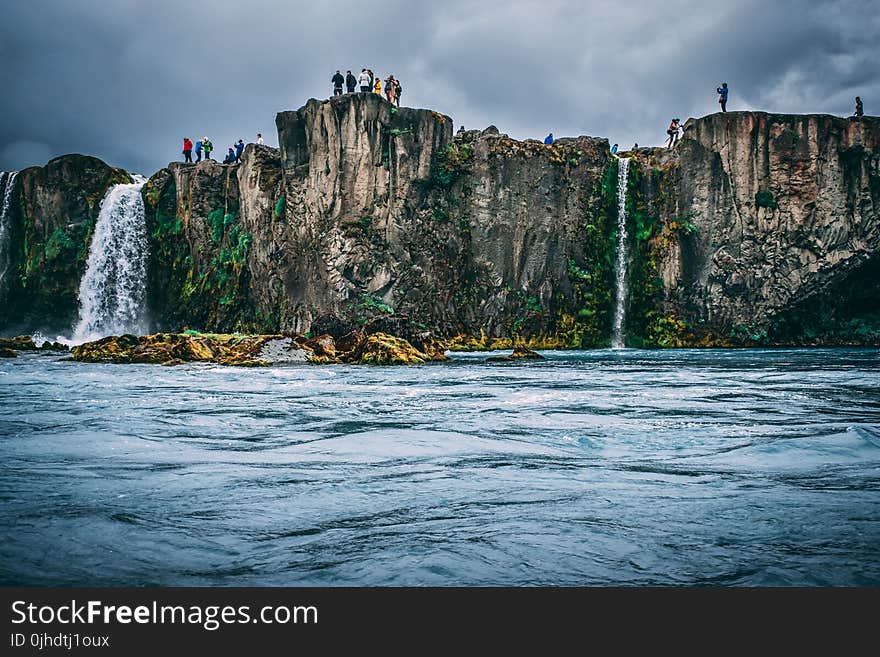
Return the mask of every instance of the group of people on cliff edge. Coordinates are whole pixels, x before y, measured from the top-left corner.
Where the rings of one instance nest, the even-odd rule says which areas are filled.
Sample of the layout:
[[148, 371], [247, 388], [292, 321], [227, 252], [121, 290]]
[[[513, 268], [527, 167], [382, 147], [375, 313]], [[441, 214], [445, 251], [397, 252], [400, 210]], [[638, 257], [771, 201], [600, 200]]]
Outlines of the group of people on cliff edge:
[[[381, 96], [383, 92], [382, 81], [369, 69], [364, 68], [356, 78], [349, 69], [344, 77], [338, 69], [331, 79], [334, 96], [343, 95], [343, 85], [345, 85], [346, 93], [354, 93], [358, 91], [362, 93], [375, 93]], [[402, 84], [390, 73], [384, 81], [384, 94], [388, 102], [399, 107], [402, 90]]]
[[[213, 150], [213, 144], [207, 136], [201, 139], [196, 141], [195, 144], [187, 137], [183, 137], [183, 154], [185, 163], [198, 163], [202, 161], [204, 153], [204, 160], [211, 160], [211, 153]], [[229, 147], [222, 164], [236, 164], [241, 162], [241, 159], [245, 146], [244, 140], [240, 139]], [[260, 145], [264, 144], [264, 140], [261, 133], [257, 133], [256, 143]], [[196, 160], [192, 158], [193, 150], [195, 150]]]

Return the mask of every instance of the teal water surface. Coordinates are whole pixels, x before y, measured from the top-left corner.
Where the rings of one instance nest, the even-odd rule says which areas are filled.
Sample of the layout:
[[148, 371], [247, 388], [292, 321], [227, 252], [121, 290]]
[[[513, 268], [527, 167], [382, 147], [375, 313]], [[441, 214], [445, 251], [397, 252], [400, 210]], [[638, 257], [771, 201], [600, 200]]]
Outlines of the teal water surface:
[[298, 366], [259, 369], [196, 365], [172, 367], [79, 364], [35, 353], [0, 363], [0, 583], [37, 585], [880, 585], [880, 351], [840, 350], [726, 350], [545, 352], [547, 360], [535, 363], [486, 364], [484, 354], [455, 355], [451, 363], [412, 367]]

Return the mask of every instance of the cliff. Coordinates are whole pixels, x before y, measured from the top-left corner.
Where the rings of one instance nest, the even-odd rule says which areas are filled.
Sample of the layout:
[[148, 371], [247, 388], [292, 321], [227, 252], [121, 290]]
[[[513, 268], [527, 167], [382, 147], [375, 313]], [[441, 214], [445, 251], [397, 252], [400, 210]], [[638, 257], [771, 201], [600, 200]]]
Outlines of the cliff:
[[662, 283], [655, 299], [655, 315], [647, 318], [645, 304], [630, 298], [633, 322], [642, 324], [642, 334], [634, 337], [718, 343], [796, 344], [875, 343], [880, 342], [880, 215], [880, 122], [876, 118], [848, 119], [822, 115], [779, 115], [756, 112], [734, 112], [688, 121], [682, 140], [671, 156], [659, 149], [638, 154], [637, 159], [644, 178], [632, 196], [640, 212], [660, 227], [646, 251], [648, 264]]
[[[513, 140], [492, 128], [453, 135], [450, 117], [427, 110], [395, 108], [375, 94], [355, 94], [319, 101], [276, 115], [280, 149], [249, 144], [240, 165], [174, 163], [155, 174], [143, 188], [150, 241], [149, 304], [156, 329], [273, 334], [284, 332], [344, 335], [356, 327], [418, 340], [425, 330], [471, 348], [503, 345], [512, 338], [545, 347], [598, 347], [610, 344], [618, 211], [618, 160], [609, 155], [607, 140], [587, 137], [560, 139], [551, 146]], [[642, 149], [632, 154], [625, 202], [629, 250], [625, 333], [629, 346], [785, 344], [880, 344], [880, 253], [878, 120], [733, 112], [689, 120], [682, 140], [674, 150]], [[57, 161], [22, 176], [21, 196], [25, 251], [61, 268], [27, 266], [28, 258], [19, 258], [24, 283], [46, 271], [37, 293], [17, 297], [22, 313], [36, 317], [56, 297], [72, 308], [96, 203], [112, 180], [127, 175], [89, 158], [91, 169], [55, 173]], [[69, 257], [61, 258], [47, 246], [57, 228], [70, 238]]]
[[[374, 94], [340, 96], [277, 115], [280, 152], [248, 147], [240, 167], [174, 165], [153, 177], [145, 191], [158, 252], [155, 286], [162, 321], [216, 330], [246, 329], [306, 331], [319, 316], [336, 315], [353, 324], [386, 315], [404, 315], [441, 335], [530, 333], [555, 340], [562, 331], [573, 344], [600, 345], [608, 331], [611, 269], [608, 248], [613, 245], [614, 173], [609, 174], [607, 141], [585, 137], [559, 140], [553, 147], [513, 140], [493, 129], [452, 137], [452, 120], [436, 112], [393, 107]], [[215, 263], [234, 261], [234, 246], [246, 238], [239, 264], [217, 280]], [[185, 309], [173, 312], [176, 300], [183, 297]], [[180, 272], [164, 280], [162, 272]]]
[[84, 271], [92, 234], [104, 195], [112, 185], [132, 182], [130, 175], [123, 170], [109, 166], [97, 158], [79, 155], [66, 155], [52, 160], [43, 167], [32, 167], [21, 171], [15, 180], [10, 211], [13, 220], [9, 227], [9, 266], [5, 278], [5, 310], [0, 315], [0, 330], [36, 330], [57, 331], [68, 330], [77, 317], [79, 283]]

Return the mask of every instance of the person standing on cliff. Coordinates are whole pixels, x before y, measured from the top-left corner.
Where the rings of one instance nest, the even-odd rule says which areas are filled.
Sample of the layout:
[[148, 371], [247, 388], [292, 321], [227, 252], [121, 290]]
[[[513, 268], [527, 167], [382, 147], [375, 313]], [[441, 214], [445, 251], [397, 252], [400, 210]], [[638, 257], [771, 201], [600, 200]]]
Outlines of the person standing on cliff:
[[346, 83], [347, 93], [354, 93], [357, 85], [357, 80], [350, 70], [347, 70], [345, 81]]
[[198, 140], [195, 145], [195, 149], [196, 157], [195, 163], [199, 163], [202, 158], [202, 141]]
[[239, 139], [235, 146], [235, 159], [236, 163], [240, 163], [242, 154], [245, 146], [243, 140]]
[[213, 150], [213, 146], [212, 142], [207, 138], [209, 137], [204, 137], [202, 141], [202, 145], [205, 155], [205, 160], [211, 160], [211, 151]]
[[183, 140], [183, 149], [184, 161], [188, 163], [192, 163], [192, 154], [193, 144], [191, 140], [186, 136]]
[[345, 82], [345, 78], [341, 75], [340, 70], [336, 70], [336, 73], [332, 76], [331, 81], [333, 85], [333, 94], [334, 96], [343, 94], [343, 85]]
[[616, 154], [618, 151], [618, 145], [616, 142], [611, 148], [611, 154]]
[[373, 72], [371, 69], [367, 69], [367, 73], [369, 77], [369, 83], [370, 91], [372, 91], [374, 86], [375, 77]]
[[385, 88], [385, 95], [388, 102], [392, 104], [394, 103], [395, 84], [395, 80], [392, 74], [388, 74], [390, 75], [384, 80]]
[[259, 145], [263, 145], [264, 144], [264, 140], [261, 133], [257, 133], [257, 139], [256, 143]]
[[720, 103], [722, 112], [726, 112], [727, 103], [728, 97], [728, 86], [725, 81], [721, 86], [717, 88], [717, 92], [719, 96], [718, 102]]
[[548, 146], [553, 144], [554, 140], [552, 133], [549, 133], [547, 137], [545, 139], [543, 143]]
[[394, 103], [398, 107], [400, 107], [400, 100], [402, 92], [402, 87], [399, 80], [395, 78], [394, 83]]
[[358, 78], [358, 86], [361, 93], [367, 93], [371, 91], [371, 83], [369, 74], [367, 73], [367, 69], [364, 68]]
[[680, 123], [680, 119], [674, 118], [671, 122], [667, 131], [668, 136], [667, 143], [667, 148], [670, 149], [674, 146], [678, 139], [679, 135]]
[[376, 94], [381, 96], [382, 94], [382, 84], [380, 79], [376, 78], [374, 82], [374, 86], [373, 90]]
[[858, 95], [855, 99], [855, 110], [854, 117], [861, 117], [864, 115], [863, 108], [863, 104], [861, 99]]

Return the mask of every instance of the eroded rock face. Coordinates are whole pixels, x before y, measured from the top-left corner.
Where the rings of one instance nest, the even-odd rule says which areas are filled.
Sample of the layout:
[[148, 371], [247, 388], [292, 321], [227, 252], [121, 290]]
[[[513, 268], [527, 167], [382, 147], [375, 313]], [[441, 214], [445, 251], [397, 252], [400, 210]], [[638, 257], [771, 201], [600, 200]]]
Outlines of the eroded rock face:
[[10, 264], [5, 278], [8, 285], [4, 301], [5, 309], [0, 314], [0, 329], [22, 329], [55, 332], [68, 330], [77, 317], [79, 284], [86, 267], [89, 246], [102, 199], [111, 186], [133, 182], [130, 175], [121, 169], [111, 167], [97, 158], [80, 155], [65, 155], [52, 160], [43, 167], [32, 167], [21, 171], [15, 180], [12, 201], [10, 236]]
[[[718, 340], [763, 342], [810, 343], [809, 329], [824, 315], [837, 313], [836, 323], [841, 325], [880, 300], [877, 261], [880, 253], [880, 122], [877, 118], [847, 119], [823, 115], [778, 115], [755, 112], [732, 112], [690, 121], [673, 158], [657, 152], [639, 158], [642, 169], [655, 172], [654, 183], [643, 187], [655, 212], [660, 215], [672, 244], [656, 244], [658, 273], [663, 283], [662, 313], [682, 319], [695, 335], [713, 334]], [[855, 334], [849, 342], [860, 342]]]
[[276, 119], [284, 169], [285, 214], [294, 232], [285, 253], [284, 268], [294, 274], [286, 284], [292, 303], [288, 320], [292, 329], [305, 331], [316, 317], [329, 313], [366, 320], [377, 316], [376, 309], [406, 315], [441, 335], [485, 332], [502, 335], [528, 327], [533, 332], [554, 332], [562, 314], [576, 312], [576, 296], [569, 279], [569, 260], [587, 266], [582, 233], [598, 211], [600, 183], [607, 158], [607, 142], [594, 139], [560, 140], [551, 148], [518, 142], [492, 131], [453, 136], [450, 118], [427, 110], [395, 109], [375, 94], [353, 95], [311, 102], [297, 112], [281, 112]]

